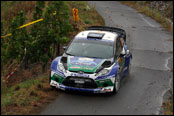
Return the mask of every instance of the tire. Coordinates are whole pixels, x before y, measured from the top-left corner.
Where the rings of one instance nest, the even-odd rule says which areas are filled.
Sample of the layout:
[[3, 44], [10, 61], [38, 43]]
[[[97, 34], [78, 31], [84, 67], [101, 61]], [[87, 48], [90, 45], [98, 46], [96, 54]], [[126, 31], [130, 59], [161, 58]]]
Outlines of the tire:
[[117, 94], [120, 88], [121, 83], [120, 76], [119, 74], [118, 74], [115, 80], [114, 87], [113, 94]]

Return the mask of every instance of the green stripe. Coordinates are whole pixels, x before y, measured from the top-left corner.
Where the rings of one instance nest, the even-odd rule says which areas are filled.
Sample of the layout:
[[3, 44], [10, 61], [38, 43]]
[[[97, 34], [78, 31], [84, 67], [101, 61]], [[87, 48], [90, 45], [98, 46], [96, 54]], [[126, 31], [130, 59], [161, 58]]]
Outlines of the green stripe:
[[96, 82], [98, 87], [103, 87], [104, 83], [107, 83], [108, 86], [113, 86], [115, 84], [110, 80], [112, 79], [108, 79], [104, 80], [97, 80]]
[[56, 77], [59, 81], [57, 82], [62, 83], [64, 79], [65, 78], [55, 73], [54, 74], [51, 78], [51, 80], [52, 80], [56, 81]]

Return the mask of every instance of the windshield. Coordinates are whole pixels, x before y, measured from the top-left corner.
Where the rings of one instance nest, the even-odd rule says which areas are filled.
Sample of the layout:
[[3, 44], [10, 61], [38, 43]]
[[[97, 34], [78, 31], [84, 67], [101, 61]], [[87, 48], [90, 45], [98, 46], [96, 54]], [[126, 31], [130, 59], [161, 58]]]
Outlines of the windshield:
[[68, 48], [66, 52], [69, 55], [78, 56], [87, 57], [100, 58], [105, 59], [112, 58], [113, 56], [113, 45], [111, 44], [106, 44], [106, 42], [98, 42], [95, 40], [86, 40], [81, 41], [77, 40], [79, 41], [73, 41]]

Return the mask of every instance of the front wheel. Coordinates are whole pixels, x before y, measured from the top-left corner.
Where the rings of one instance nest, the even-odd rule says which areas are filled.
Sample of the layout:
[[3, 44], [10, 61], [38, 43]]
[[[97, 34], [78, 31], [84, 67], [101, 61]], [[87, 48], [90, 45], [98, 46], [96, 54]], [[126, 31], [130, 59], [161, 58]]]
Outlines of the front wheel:
[[113, 93], [115, 94], [119, 91], [121, 83], [120, 79], [120, 75], [118, 74], [115, 80]]

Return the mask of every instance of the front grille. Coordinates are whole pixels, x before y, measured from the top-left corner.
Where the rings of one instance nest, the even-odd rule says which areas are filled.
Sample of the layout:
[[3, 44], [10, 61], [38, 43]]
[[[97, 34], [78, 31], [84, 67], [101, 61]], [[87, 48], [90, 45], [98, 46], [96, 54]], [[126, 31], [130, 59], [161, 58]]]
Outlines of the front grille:
[[[97, 85], [94, 80], [89, 78], [83, 77], [74, 77], [70, 76], [66, 78], [65, 79], [63, 82], [64, 85], [66, 86], [80, 88], [93, 89], [97, 88]], [[81, 81], [85, 83], [78, 83], [75, 81]]]
[[[84, 74], [93, 74], [95, 72], [84, 72]], [[70, 70], [70, 72], [73, 72], [78, 73], [80, 71], [74, 71]]]

